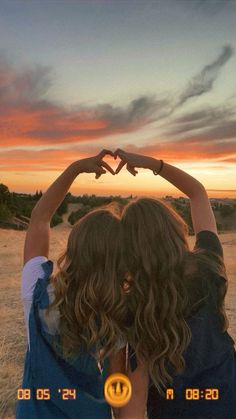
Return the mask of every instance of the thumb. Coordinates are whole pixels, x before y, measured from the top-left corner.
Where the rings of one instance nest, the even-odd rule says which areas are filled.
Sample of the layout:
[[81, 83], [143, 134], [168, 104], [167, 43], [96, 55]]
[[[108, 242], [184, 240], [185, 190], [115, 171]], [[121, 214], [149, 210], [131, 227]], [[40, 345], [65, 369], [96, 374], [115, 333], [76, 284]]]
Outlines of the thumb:
[[127, 164], [127, 166], [126, 166], [128, 171], [134, 176], [137, 176], [135, 175], [139, 172], [132, 166]]
[[96, 171], [96, 174], [95, 178], [98, 179], [101, 175], [106, 173], [106, 172], [103, 168], [99, 167], [98, 167]]

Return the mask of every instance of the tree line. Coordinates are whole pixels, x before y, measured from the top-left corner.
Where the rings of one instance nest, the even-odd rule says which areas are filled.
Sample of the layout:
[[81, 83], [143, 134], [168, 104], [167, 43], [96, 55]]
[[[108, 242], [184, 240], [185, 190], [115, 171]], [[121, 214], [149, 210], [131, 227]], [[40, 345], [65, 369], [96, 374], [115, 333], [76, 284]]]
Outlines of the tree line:
[[[123, 198], [119, 196], [113, 196], [105, 197], [85, 194], [81, 196], [74, 196], [69, 192], [68, 192], [52, 218], [50, 226], [53, 227], [63, 222], [62, 215], [68, 212], [68, 203], [77, 203], [82, 205], [77, 211], [71, 213], [68, 219], [71, 225], [72, 225], [82, 217], [94, 208], [104, 206], [114, 202], [121, 206], [126, 204], [132, 198], [132, 194], [129, 198]], [[9, 191], [9, 189], [5, 184], [0, 184], [0, 221], [5, 222], [11, 222], [14, 217], [20, 217], [24, 216], [30, 219], [32, 210], [43, 194], [41, 190], [37, 190], [35, 194], [21, 194]]]
[[[72, 225], [78, 221], [82, 217], [95, 208], [104, 206], [115, 203], [120, 211], [129, 201], [133, 199], [132, 194], [126, 198], [119, 196], [98, 196], [85, 194], [81, 196], [73, 196], [69, 191], [65, 197], [65, 198], [53, 216], [50, 225], [53, 227], [63, 222], [62, 215], [68, 212], [68, 203], [76, 203], [81, 204], [77, 211], [71, 212], [68, 218], [68, 222]], [[37, 190], [35, 194], [21, 194], [9, 191], [8, 187], [4, 184], [0, 184], [0, 222], [10, 221], [15, 217], [19, 217], [24, 216], [30, 219], [32, 210], [43, 194], [41, 190]], [[173, 198], [170, 204], [183, 218], [189, 227], [189, 233], [193, 235], [193, 228], [191, 216], [190, 201], [182, 198]], [[213, 211], [219, 213], [224, 218], [226, 218], [234, 213], [236, 209], [236, 204], [230, 205], [226, 205], [220, 202], [214, 202]], [[222, 224], [217, 223], [218, 230], [222, 230]]]
[[[14, 217], [20, 217], [24, 216], [30, 219], [32, 210], [35, 206], [37, 202], [43, 194], [41, 190], [39, 191], [37, 190], [35, 194], [19, 194], [14, 192], [10, 192], [8, 187], [4, 184], [0, 184], [0, 221], [7, 222], [11, 222]], [[51, 228], [63, 221], [62, 215], [67, 212], [68, 204], [68, 200], [69, 196], [67, 195], [55, 213], [51, 221]]]

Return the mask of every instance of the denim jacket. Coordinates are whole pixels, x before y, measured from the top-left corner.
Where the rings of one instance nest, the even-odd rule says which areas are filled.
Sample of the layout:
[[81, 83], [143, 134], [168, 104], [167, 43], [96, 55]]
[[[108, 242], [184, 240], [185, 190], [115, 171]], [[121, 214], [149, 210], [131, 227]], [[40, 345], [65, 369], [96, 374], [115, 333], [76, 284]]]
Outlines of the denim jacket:
[[[49, 282], [49, 278], [53, 270], [53, 262], [49, 260], [42, 264], [44, 272], [44, 277], [38, 279], [34, 290], [32, 303], [29, 320], [30, 351], [29, 346], [25, 356], [22, 389], [30, 389], [30, 397], [28, 392], [18, 391], [19, 394], [16, 406], [16, 419], [96, 419], [111, 419], [111, 409], [104, 399], [104, 383], [107, 377], [108, 363], [105, 359], [102, 371], [98, 368], [95, 358], [89, 353], [84, 351], [72, 362], [67, 361], [57, 354], [52, 345], [53, 339], [59, 339], [59, 335], [53, 336], [46, 329], [42, 322], [40, 313], [48, 307], [50, 301], [47, 289]], [[75, 389], [75, 392], [70, 395], [68, 389]]]

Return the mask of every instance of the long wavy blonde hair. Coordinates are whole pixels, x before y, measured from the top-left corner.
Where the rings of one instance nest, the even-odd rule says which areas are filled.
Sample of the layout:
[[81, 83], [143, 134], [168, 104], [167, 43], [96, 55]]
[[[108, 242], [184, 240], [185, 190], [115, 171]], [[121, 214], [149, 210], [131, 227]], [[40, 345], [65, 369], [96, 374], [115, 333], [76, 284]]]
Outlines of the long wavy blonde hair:
[[[122, 219], [124, 234], [124, 246], [126, 250], [126, 262], [129, 269], [129, 291], [126, 295], [129, 317], [130, 334], [128, 338], [138, 357], [144, 361], [147, 366], [150, 378], [161, 394], [163, 389], [173, 382], [172, 376], [168, 367], [171, 365], [176, 373], [184, 372], [185, 364], [183, 354], [191, 340], [191, 332], [187, 322], [188, 317], [202, 305], [210, 292], [210, 284], [206, 285], [206, 275], [209, 270], [226, 277], [225, 266], [222, 258], [211, 252], [200, 250], [190, 251], [187, 239], [188, 233], [188, 226], [171, 206], [160, 200], [146, 198], [142, 198], [128, 204], [123, 210]], [[216, 308], [221, 316], [224, 330], [228, 326], [223, 303], [226, 290], [226, 286], [222, 285], [219, 301]], [[202, 275], [199, 274], [201, 268]]]
[[73, 226], [68, 239], [67, 248], [57, 261], [58, 272], [49, 279], [54, 288], [55, 298], [46, 311], [47, 316], [52, 309], [58, 308], [60, 315], [59, 327], [61, 340], [60, 345], [55, 341], [55, 347], [58, 351], [61, 347], [63, 356], [69, 359], [77, 356], [81, 350], [91, 351], [97, 358], [100, 353], [99, 361], [103, 359], [114, 351], [123, 333], [123, 320], [125, 316], [125, 307], [122, 300], [121, 286], [124, 275], [122, 260], [121, 224], [118, 216], [110, 210], [95, 210], [82, 218]]

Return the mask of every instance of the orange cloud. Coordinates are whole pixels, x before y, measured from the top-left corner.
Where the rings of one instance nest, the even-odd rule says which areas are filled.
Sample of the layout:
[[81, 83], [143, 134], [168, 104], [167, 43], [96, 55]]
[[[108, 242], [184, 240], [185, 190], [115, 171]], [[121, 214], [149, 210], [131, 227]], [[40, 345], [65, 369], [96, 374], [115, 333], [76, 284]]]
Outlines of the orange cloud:
[[63, 115], [55, 109], [46, 110], [34, 110], [26, 106], [19, 108], [11, 108], [2, 117], [1, 128], [0, 132], [1, 136], [1, 146], [6, 147], [22, 145], [40, 145], [53, 144], [83, 141], [97, 139], [104, 135], [109, 135], [105, 133], [107, 126], [107, 121], [98, 118], [83, 120], [80, 114], [75, 114], [71, 116], [64, 113]]
[[[40, 171], [44, 172], [65, 170], [66, 166], [72, 163], [73, 161], [89, 157], [97, 153], [93, 153], [79, 150], [78, 148], [72, 148], [70, 149], [52, 149], [36, 151], [30, 150], [16, 150], [6, 151], [0, 152], [0, 170], [5, 171], [11, 172], [20, 171], [27, 172]], [[110, 157], [108, 156], [104, 159], [110, 163], [112, 163], [115, 161]]]
[[16, 70], [6, 64], [0, 56], [0, 95], [1, 99], [0, 110], [1, 125], [0, 125], [1, 147], [9, 147], [19, 145], [43, 145], [65, 143], [71, 143], [89, 140], [95, 140], [112, 134], [133, 132], [151, 122], [154, 114], [157, 110], [161, 110], [166, 103], [162, 100], [144, 96], [132, 100], [128, 106], [123, 108], [107, 104], [98, 105], [90, 108], [81, 105], [69, 110], [64, 106], [44, 99], [44, 95], [50, 85], [49, 69], [39, 66], [35, 68], [22, 71]]
[[195, 161], [202, 160], [214, 160], [234, 162], [236, 158], [235, 140], [227, 141], [213, 141], [205, 136], [204, 142], [202, 138], [198, 141], [197, 139], [192, 140], [187, 138], [179, 141], [162, 141], [149, 145], [139, 147], [134, 145], [129, 145], [126, 149], [127, 151], [141, 153], [139, 154], [149, 155], [156, 158], [169, 160], [172, 161], [187, 161], [191, 160]]
[[[186, 139], [181, 141], [161, 142], [155, 143], [151, 145], [141, 146], [130, 145], [124, 148], [128, 151], [151, 156], [158, 159], [162, 159], [168, 162], [183, 161], [196, 161], [201, 160], [225, 162], [231, 163], [236, 161], [235, 145], [234, 141], [213, 143], [209, 141], [191, 143]], [[47, 171], [62, 170], [75, 160], [85, 158], [96, 154], [99, 150], [93, 152], [85, 147], [84, 148], [78, 147], [63, 149], [47, 149], [38, 151], [32, 150], [13, 150], [0, 152], [0, 169], [4, 171], [22, 171], [26, 172], [33, 171]], [[111, 165], [115, 166], [118, 164], [111, 157], [107, 156], [107, 159]]]

